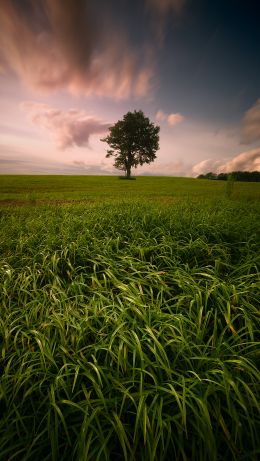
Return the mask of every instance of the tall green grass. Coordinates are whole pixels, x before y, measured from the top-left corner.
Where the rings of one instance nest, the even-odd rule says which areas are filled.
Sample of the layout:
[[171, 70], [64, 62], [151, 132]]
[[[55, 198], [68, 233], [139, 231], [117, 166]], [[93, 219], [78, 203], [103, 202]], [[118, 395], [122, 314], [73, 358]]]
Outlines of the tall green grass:
[[224, 199], [218, 202], [181, 202], [171, 205], [124, 201], [92, 205], [4, 208], [1, 213], [0, 230], [1, 257], [0, 264], [1, 313], [0, 320], [0, 460], [7, 460], [175, 460], [258, 460], [260, 455], [259, 381], [259, 205], [253, 202], [238, 202]]

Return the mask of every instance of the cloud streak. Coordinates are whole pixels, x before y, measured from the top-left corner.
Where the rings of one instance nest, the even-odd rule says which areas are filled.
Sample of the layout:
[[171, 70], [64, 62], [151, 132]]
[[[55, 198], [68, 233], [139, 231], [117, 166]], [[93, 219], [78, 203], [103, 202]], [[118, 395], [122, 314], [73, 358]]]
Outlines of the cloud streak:
[[72, 109], [68, 111], [64, 111], [53, 108], [47, 105], [33, 102], [24, 102], [21, 106], [29, 115], [34, 124], [50, 132], [56, 143], [58, 148], [62, 150], [72, 147], [81, 147], [88, 146], [90, 136], [104, 133], [110, 125], [96, 118], [89, 116], [83, 111]]
[[197, 176], [208, 172], [223, 173], [227, 173], [235, 171], [260, 171], [260, 147], [243, 152], [224, 162], [219, 160], [213, 159], [208, 159], [204, 160], [193, 166], [191, 173], [192, 176]]
[[166, 15], [169, 11], [173, 11], [179, 13], [183, 8], [186, 2], [186, 0], [146, 0], [147, 5], [157, 14]]
[[0, 168], [1, 174], [50, 174], [81, 175], [87, 175], [91, 174], [98, 175], [108, 175], [115, 174], [115, 169], [111, 165], [101, 162], [92, 164], [78, 161], [67, 163], [53, 159], [54, 160], [48, 160], [43, 157], [36, 157], [28, 155], [21, 151], [20, 153], [13, 151], [8, 153], [8, 145], [5, 149], [5, 154], [1, 154], [1, 144], [0, 147]]
[[61, 89], [65, 89], [74, 94], [93, 94], [123, 99], [132, 96], [145, 96], [150, 92], [153, 73], [152, 53], [147, 53], [147, 46], [136, 48], [130, 43], [124, 30], [117, 22], [113, 22], [105, 4], [101, 15], [97, 10], [97, 6], [83, 0], [42, 0], [22, 2], [14, 2], [10, 0], [0, 0], [0, 67], [16, 73], [28, 87], [40, 92], [48, 92]]
[[186, 3], [186, 0], [145, 0], [145, 3], [148, 10], [152, 15], [154, 28], [158, 42], [161, 45], [164, 41], [165, 23], [170, 14], [176, 15], [174, 16], [179, 15], [182, 11]]
[[239, 154], [232, 159], [228, 161], [220, 166], [218, 172], [224, 172], [226, 173], [234, 171], [260, 171], [260, 146], [259, 148], [253, 149]]
[[242, 143], [245, 144], [249, 144], [260, 140], [260, 99], [258, 99], [256, 103], [246, 112], [243, 120], [242, 133]]

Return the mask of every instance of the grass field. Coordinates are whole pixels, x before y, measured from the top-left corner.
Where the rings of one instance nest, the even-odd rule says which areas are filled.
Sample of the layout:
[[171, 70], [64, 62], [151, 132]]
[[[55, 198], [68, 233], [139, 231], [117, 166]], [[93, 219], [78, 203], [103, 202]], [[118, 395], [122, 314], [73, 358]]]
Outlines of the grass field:
[[117, 177], [0, 176], [0, 291], [1, 295], [0, 336], [0, 461], [51, 460], [201, 461], [244, 460], [257, 461], [260, 457], [259, 284], [259, 249], [260, 183], [235, 183], [232, 192], [227, 193], [226, 182], [189, 179], [138, 177], [136, 181], [120, 181]]
[[[214, 181], [193, 179], [189, 178], [161, 177], [137, 177], [137, 181], [120, 181], [117, 177], [111, 176], [0, 176], [0, 205], [9, 204], [22, 204], [27, 203], [48, 204], [51, 202], [69, 202], [73, 201], [82, 202], [99, 202], [131, 199], [144, 201], [169, 202], [183, 201], [200, 199], [204, 201], [210, 199], [220, 200], [226, 197], [227, 185], [226, 181]], [[260, 183], [253, 183], [240, 182], [234, 184], [232, 195], [232, 200], [251, 200], [255, 201], [260, 200]]]

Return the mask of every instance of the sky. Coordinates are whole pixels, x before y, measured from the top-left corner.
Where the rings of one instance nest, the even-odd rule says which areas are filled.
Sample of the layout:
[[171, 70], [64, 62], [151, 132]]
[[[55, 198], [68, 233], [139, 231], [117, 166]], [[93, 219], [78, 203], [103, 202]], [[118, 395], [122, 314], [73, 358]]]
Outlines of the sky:
[[160, 146], [155, 162], [136, 168], [135, 175], [196, 176], [205, 172], [260, 171], [260, 2], [256, 0], [0, 0], [0, 174], [118, 174], [113, 165], [113, 158], [106, 158], [107, 145], [99, 139], [106, 137], [108, 129], [129, 111], [140, 110], [154, 123], [160, 126]]

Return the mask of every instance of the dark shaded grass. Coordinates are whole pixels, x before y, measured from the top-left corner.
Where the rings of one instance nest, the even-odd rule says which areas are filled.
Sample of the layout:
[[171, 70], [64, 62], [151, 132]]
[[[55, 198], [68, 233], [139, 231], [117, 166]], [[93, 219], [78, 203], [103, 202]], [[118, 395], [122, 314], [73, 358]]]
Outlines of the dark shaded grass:
[[91, 206], [7, 209], [2, 213], [0, 236], [2, 255], [0, 266], [1, 306], [0, 333], [1, 369], [0, 397], [0, 458], [10, 460], [55, 459], [96, 460], [100, 459], [151, 460], [257, 460], [259, 456], [259, 274], [259, 205], [222, 201], [217, 203], [182, 203], [162, 207], [148, 204], [126, 202]]

